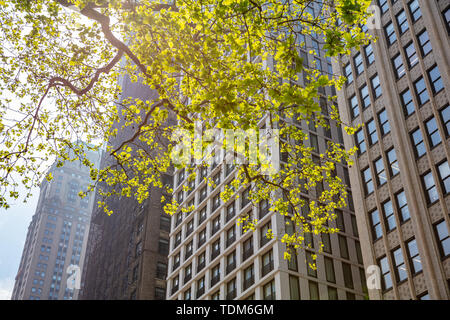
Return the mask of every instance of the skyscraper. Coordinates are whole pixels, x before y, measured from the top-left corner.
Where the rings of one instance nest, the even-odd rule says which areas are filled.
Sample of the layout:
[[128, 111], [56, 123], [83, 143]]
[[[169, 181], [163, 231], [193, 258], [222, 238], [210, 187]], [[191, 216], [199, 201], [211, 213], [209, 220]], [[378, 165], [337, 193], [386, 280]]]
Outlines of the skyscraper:
[[450, 0], [379, 0], [374, 3], [380, 7], [380, 28], [370, 30], [378, 39], [348, 56], [344, 56], [333, 66], [348, 78], [343, 90], [338, 92], [338, 102], [342, 119], [346, 122], [355, 126], [363, 124], [353, 137], [345, 136], [346, 147], [358, 146], [359, 150], [354, 166], [350, 170], [350, 178], [365, 266], [380, 266], [381, 289], [369, 290], [371, 299], [449, 299], [450, 259], [450, 217], [450, 181], [449, 158], [450, 110], [449, 106], [450, 90]]
[[[80, 287], [76, 287], [76, 280], [81, 278], [81, 272], [83, 267], [91, 213], [94, 205], [93, 195], [88, 195], [82, 199], [77, 194], [85, 189], [90, 182], [89, 169], [78, 162], [66, 162], [63, 167], [58, 168], [55, 162], [48, 171], [54, 176], [52, 181], [43, 180], [40, 187], [40, 193], [36, 211], [29, 226], [25, 244], [12, 296], [12, 300], [65, 300], [78, 298]], [[100, 154], [88, 151], [88, 158], [97, 166], [100, 159]], [[67, 287], [67, 280], [71, 275], [74, 281]]]
[[[249, 200], [249, 187], [242, 187], [224, 204], [219, 195], [235, 176], [238, 169], [218, 157], [212, 165], [194, 167], [196, 178], [193, 182], [187, 179], [188, 169], [179, 169], [175, 172], [174, 191], [173, 195], [183, 208], [194, 206], [194, 210], [188, 213], [180, 212], [174, 214], [170, 234], [169, 273], [167, 280], [167, 299], [229, 300], [236, 299], [276, 300], [285, 299], [365, 299], [365, 275], [352, 200], [350, 194], [347, 208], [336, 210], [337, 218], [329, 227], [340, 227], [340, 233], [325, 234], [322, 239], [325, 244], [324, 253], [317, 258], [317, 271], [309, 267], [314, 250], [301, 250], [289, 260], [284, 259], [285, 245], [278, 239], [267, 239], [266, 234], [269, 229], [281, 237], [293, 226], [285, 223], [291, 219], [269, 211], [267, 200], [256, 204]], [[313, 161], [320, 162], [319, 154], [325, 151], [329, 141], [342, 142], [342, 128], [329, 117], [331, 108], [327, 97], [334, 95], [333, 88], [320, 89], [319, 103], [330, 128], [318, 127], [304, 120], [295, 122], [309, 137], [303, 142], [313, 149]], [[331, 62], [320, 48], [320, 39], [306, 36], [297, 43], [304, 65], [318, 69], [322, 74], [332, 74]], [[242, 232], [242, 225], [237, 225], [237, 218], [244, 215], [258, 219], [255, 232]], [[319, 193], [318, 189], [302, 192], [301, 197], [306, 201], [317, 199]], [[337, 165], [336, 174], [348, 183], [348, 174], [346, 165]], [[270, 128], [269, 115], [259, 120], [259, 128]], [[318, 2], [308, 8], [313, 15], [321, 10]], [[319, 247], [318, 239], [305, 239], [315, 249]], [[298, 84], [303, 86], [307, 80], [304, 72]], [[208, 178], [214, 182], [214, 187], [207, 182]], [[270, 67], [274, 61], [268, 61]]]
[[[153, 187], [149, 191], [149, 197], [144, 203], [140, 204], [133, 198], [115, 196], [104, 200], [114, 212], [110, 217], [100, 209], [95, 210], [92, 216], [86, 257], [87, 264], [83, 274], [84, 289], [81, 294], [81, 299], [107, 300], [122, 299], [126, 300], [165, 299], [166, 285], [165, 279], [167, 272], [167, 258], [169, 243], [170, 216], [164, 213], [161, 198], [164, 191]], [[140, 83], [133, 83], [128, 76], [122, 76], [119, 83], [123, 91], [121, 101], [129, 97], [150, 100], [155, 97], [156, 93]], [[121, 129], [114, 141], [109, 141], [113, 146], [117, 146], [132, 135], [131, 128], [127, 130]], [[165, 185], [171, 185], [173, 177], [169, 174], [165, 174], [162, 179]], [[101, 168], [111, 163], [112, 159], [106, 153], [102, 160]], [[170, 199], [170, 195], [165, 194], [166, 199]], [[121, 122], [116, 127], [121, 128]]]

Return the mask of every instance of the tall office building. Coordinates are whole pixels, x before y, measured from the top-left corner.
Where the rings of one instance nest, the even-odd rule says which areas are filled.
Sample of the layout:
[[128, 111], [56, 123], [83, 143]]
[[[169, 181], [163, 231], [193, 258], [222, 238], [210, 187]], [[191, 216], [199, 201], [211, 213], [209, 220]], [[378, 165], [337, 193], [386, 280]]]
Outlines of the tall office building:
[[[114, 212], [110, 217], [101, 209], [95, 210], [92, 217], [86, 257], [87, 261], [82, 278], [85, 285], [81, 295], [81, 299], [91, 300], [136, 299], [142, 300], [165, 299], [166, 287], [165, 279], [167, 274], [167, 257], [169, 245], [170, 216], [164, 213], [161, 198], [164, 191], [153, 187], [149, 191], [149, 197], [144, 203], [140, 204], [133, 198], [115, 196], [107, 199], [102, 199]], [[119, 81], [122, 91], [122, 101], [129, 97], [138, 98], [144, 101], [154, 99], [157, 93], [139, 83], [133, 83], [128, 76], [122, 76]], [[129, 138], [134, 133], [131, 127], [121, 128], [123, 123], [118, 123], [119, 133], [114, 140], [110, 142], [112, 146], [117, 146], [123, 141]], [[163, 184], [172, 185], [172, 176], [168, 174], [163, 176]], [[111, 163], [112, 159], [105, 154], [103, 158], [101, 167]], [[165, 194], [166, 199], [170, 199], [171, 195]]]
[[[276, 239], [267, 240], [266, 234], [268, 229], [272, 229], [274, 234], [280, 236], [288, 232], [292, 225], [286, 225], [286, 217], [269, 211], [265, 201], [256, 206], [248, 198], [249, 188], [241, 187], [225, 204], [221, 201], [220, 194], [238, 172], [236, 168], [220, 159], [208, 167], [196, 167], [196, 181], [187, 181], [188, 172], [183, 168], [176, 171], [173, 195], [182, 206], [195, 208], [191, 213], [178, 212], [172, 219], [172, 227], [170, 233], [169, 274], [167, 278], [167, 299], [197, 299], [201, 300], [218, 299], [222, 300], [243, 299], [365, 299], [365, 282], [362, 257], [351, 196], [349, 196], [348, 207], [336, 211], [338, 219], [330, 223], [330, 227], [339, 227], [341, 231], [324, 237], [325, 252], [317, 258], [317, 271], [307, 266], [311, 259], [312, 251], [299, 251], [298, 255], [293, 255], [290, 261], [284, 259], [285, 244]], [[318, 155], [326, 150], [328, 141], [343, 142], [341, 129], [330, 117], [324, 116], [331, 125], [330, 130], [300, 121], [296, 122], [310, 138], [303, 142], [314, 149], [313, 160], [320, 161]], [[331, 61], [327, 59], [319, 48], [320, 43], [317, 39], [305, 37], [299, 40], [298, 45], [305, 66], [319, 68], [324, 74], [331, 73]], [[237, 218], [244, 215], [258, 219], [255, 232], [242, 233], [242, 226], [237, 226]], [[331, 88], [324, 88], [319, 101], [323, 113], [327, 116], [330, 106], [326, 97], [335, 94]], [[348, 182], [348, 168], [339, 164], [336, 169], [337, 175]], [[316, 199], [316, 189], [300, 194], [304, 200]], [[259, 127], [270, 127], [269, 116], [260, 119]], [[311, 243], [317, 250], [319, 243], [315, 238]], [[213, 179], [215, 186], [209, 185], [205, 179]], [[303, 74], [299, 81], [302, 86], [306, 79]], [[317, 55], [311, 54], [310, 49], [316, 49]], [[190, 190], [186, 191], [183, 186], [188, 186]], [[311, 11], [319, 8], [310, 7]]]
[[[81, 278], [81, 271], [83, 267], [91, 213], [94, 203], [92, 195], [88, 195], [82, 199], [77, 194], [82, 190], [86, 190], [86, 186], [90, 183], [89, 169], [77, 162], [66, 162], [63, 167], [57, 168], [55, 162], [48, 171], [53, 174], [53, 180], [49, 181], [44, 179], [40, 187], [40, 193], [36, 211], [29, 226], [23, 252], [12, 295], [12, 300], [59, 300], [78, 299], [79, 289], [75, 286], [67, 288], [67, 278], [72, 275]], [[88, 157], [94, 164], [98, 164], [100, 160], [100, 153], [88, 152]], [[69, 268], [72, 264], [76, 268]]]
[[382, 289], [369, 290], [370, 299], [449, 299], [450, 259], [450, 217], [450, 181], [449, 158], [450, 110], [449, 106], [450, 90], [450, 0], [379, 0], [375, 3], [380, 7], [380, 28], [369, 30], [379, 39], [345, 57], [333, 66], [348, 78], [347, 83], [338, 94], [338, 99], [341, 116], [344, 122], [356, 125], [365, 124], [353, 137], [345, 136], [346, 147], [356, 145], [359, 149], [355, 164], [349, 171], [365, 267], [376, 265], [380, 267]]

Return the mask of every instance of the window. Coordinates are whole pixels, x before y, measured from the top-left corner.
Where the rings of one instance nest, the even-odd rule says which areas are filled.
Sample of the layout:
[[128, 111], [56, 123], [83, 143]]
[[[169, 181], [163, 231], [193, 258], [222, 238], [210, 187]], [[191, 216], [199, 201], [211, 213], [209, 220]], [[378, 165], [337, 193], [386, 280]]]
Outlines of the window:
[[273, 270], [274, 266], [273, 259], [273, 254], [272, 250], [270, 250], [262, 256], [262, 260], [261, 277], [263, 277]]
[[383, 289], [386, 290], [392, 288], [392, 279], [388, 261], [387, 257], [384, 257], [379, 260], [379, 264], [381, 271], [382, 277], [382, 281]]
[[336, 226], [339, 230], [341, 232], [345, 232], [345, 226], [344, 213], [341, 211], [343, 210], [335, 209], [336, 217]]
[[227, 222], [231, 220], [231, 218], [235, 216], [235, 203], [234, 201], [227, 207], [226, 222]]
[[391, 201], [390, 200], [384, 203], [383, 202], [383, 207], [384, 215], [385, 219], [386, 229], [388, 232], [396, 228], [396, 223], [395, 219], [393, 206]]
[[393, 177], [399, 173], [400, 171], [398, 164], [397, 158], [396, 157], [396, 153], [394, 149], [393, 148], [388, 151], [387, 150], [387, 155], [389, 166], [389, 172], [391, 177]]
[[[237, 294], [236, 282], [236, 278], [234, 278], [226, 284], [226, 288], [227, 292], [226, 299], [229, 300], [234, 300], [232, 299], [236, 298]], [[218, 298], [217, 300], [219, 300]], [[219, 295], [219, 292], [218, 293]]]
[[378, 114], [378, 119], [380, 124], [380, 128], [383, 136], [390, 132], [390, 125], [388, 119], [387, 111], [385, 109]]
[[356, 95], [354, 95], [351, 99], [350, 97], [351, 114], [352, 118], [354, 118], [358, 116], [359, 114], [359, 108], [358, 101]]
[[368, 44], [368, 45], [364, 47], [364, 51], [366, 56], [366, 61], [368, 65], [370, 65], [375, 62], [375, 56], [374, 58], [373, 48], [371, 44]]
[[313, 281], [308, 281], [309, 285], [310, 300], [320, 300], [319, 292], [318, 283]]
[[371, 80], [373, 91], [373, 92], [375, 99], [379, 98], [382, 94], [381, 84], [380, 83], [379, 77], [380, 76], [376, 75]]
[[207, 194], [207, 186], [205, 186], [200, 190], [199, 199], [199, 203], [200, 203], [206, 198]]
[[427, 102], [429, 101], [429, 97], [423, 77], [420, 77], [414, 84], [414, 85], [419, 102], [421, 106]]
[[185, 237], [189, 236], [193, 231], [194, 229], [194, 219], [192, 219], [186, 224], [186, 228]]
[[365, 142], [363, 129], [361, 127], [361, 129], [357, 131], [355, 137], [356, 141], [356, 145], [358, 148], [358, 154], [360, 155], [366, 151], [366, 144]]
[[198, 237], [198, 243], [197, 248], [200, 248], [206, 241], [206, 227], [204, 228], [199, 232]]
[[190, 264], [185, 268], [184, 273], [184, 281], [183, 283], [185, 284], [191, 279], [192, 275], [192, 264]]
[[185, 247], [185, 256], [184, 260], [188, 259], [192, 254], [193, 252], [193, 240], [191, 240]]
[[436, 94], [442, 90], [444, 88], [443, 85], [440, 73], [437, 66], [435, 66], [428, 70], [428, 74], [432, 88], [434, 94]]
[[344, 74], [347, 79], [347, 85], [352, 83], [353, 81], [353, 77], [351, 64], [349, 62], [344, 68]]
[[227, 255], [226, 260], [226, 274], [228, 274], [235, 269], [236, 265], [236, 251], [234, 250], [233, 252]]
[[164, 288], [156, 287], [155, 288], [155, 300], [165, 300], [166, 293]]
[[327, 288], [328, 294], [328, 299], [331, 300], [338, 300], [338, 295], [337, 288], [328, 286]]
[[370, 194], [374, 191], [374, 187], [372, 177], [370, 170], [370, 167], [368, 167], [362, 171], [362, 175], [364, 183], [364, 187], [366, 196]]
[[389, 10], [388, 1], [389, 0], [378, 0], [378, 3], [381, 10], [382, 15], [383, 14]]
[[434, 225], [436, 226], [434, 226], [438, 242], [441, 255], [441, 257], [445, 258], [449, 256], [450, 254], [450, 238], [448, 230], [446, 225], [446, 221], [444, 220]]
[[369, 140], [369, 145], [372, 145], [378, 142], [378, 136], [376, 130], [376, 125], [374, 120], [373, 119], [369, 121], [366, 126]]
[[197, 281], [197, 293], [196, 295], [197, 299], [201, 297], [204, 294], [205, 290], [205, 277], [203, 277]]
[[289, 279], [290, 295], [290, 300], [300, 300], [300, 296], [299, 281], [298, 277], [291, 275], [289, 275]]
[[235, 241], [236, 237], [235, 226], [233, 225], [232, 227], [227, 230], [226, 235], [226, 243], [227, 247], [229, 246]]
[[396, 75], [397, 79], [401, 78], [404, 74], [405, 75], [406, 70], [405, 69], [402, 58], [400, 54], [397, 54], [392, 60]]
[[248, 258], [253, 254], [253, 239], [251, 236], [250, 238], [246, 240], [243, 244], [243, 257], [242, 261], [244, 261]]
[[330, 236], [328, 233], [322, 233], [321, 236], [323, 247], [323, 251], [327, 253], [332, 253], [331, 241]]
[[310, 138], [310, 146], [313, 147], [314, 151], [318, 153], [320, 152], [319, 149], [319, 147], [317, 135], [311, 133], [309, 134]]
[[165, 280], [165, 279], [167, 275], [167, 264], [162, 262], [158, 262], [157, 264], [156, 273], [156, 278]]
[[396, 18], [400, 31], [401, 35], [402, 34], [407, 31], [409, 27], [405, 11], [403, 10], [398, 14], [397, 14]]
[[392, 22], [389, 22], [384, 28], [386, 39], [389, 46], [390, 46], [397, 41], [395, 30]]
[[212, 287], [217, 283], [220, 281], [220, 263], [219, 263], [211, 269], [211, 287]]
[[422, 57], [426, 57], [425, 56], [432, 51], [432, 47], [429, 38], [428, 33], [425, 29], [424, 31], [420, 33], [417, 37], [418, 37], [418, 41], [420, 45], [420, 50]]
[[410, 90], [408, 89], [401, 94], [401, 100], [405, 116], [408, 116], [414, 113], [415, 111], [414, 103], [412, 97]]
[[447, 30], [448, 34], [450, 35], [450, 6], [448, 6], [442, 13], [445, 24], [446, 22]]
[[217, 257], [220, 253], [220, 238], [214, 242], [211, 247], [211, 261]]
[[354, 61], [356, 72], [356, 74], [359, 75], [364, 71], [363, 59], [360, 53], [359, 53], [354, 57]]
[[406, 196], [404, 191], [402, 191], [396, 194], [397, 207], [399, 208], [400, 214], [400, 219], [403, 223], [404, 222], [410, 219], [410, 215], [409, 210], [407, 203]]
[[418, 57], [413, 42], [410, 42], [410, 43], [406, 45], [404, 49], [408, 64], [408, 67], [411, 68], [415, 66], [418, 62]]
[[244, 190], [241, 195], [241, 209], [245, 207], [248, 203], [250, 203], [249, 195], [250, 191], [250, 187], [246, 187], [248, 188]]
[[358, 263], [362, 265], [363, 265], [363, 260], [361, 246], [359, 241], [355, 240], [355, 246], [357, 258]]
[[430, 300], [430, 297], [428, 292], [427, 291], [423, 293], [418, 296], [418, 299], [421, 300]]
[[204, 250], [202, 253], [198, 255], [197, 262], [197, 272], [201, 271], [205, 266], [206, 258], [206, 254]]
[[434, 203], [434, 202], [438, 201], [439, 197], [435, 183], [433, 176], [431, 171], [422, 176], [422, 179], [426, 193], [427, 203], [430, 204]]
[[441, 143], [441, 139], [436, 121], [434, 117], [425, 122], [425, 125], [427, 132], [430, 144], [431, 149], [432, 148]]
[[245, 269], [244, 272], [244, 278], [243, 287], [243, 291], [247, 290], [249, 287], [253, 285], [254, 281], [254, 268], [253, 263], [252, 265]]
[[344, 283], [345, 287], [352, 289], [354, 288], [352, 273], [351, 266], [350, 264], [342, 262], [342, 266], [344, 277]]
[[260, 219], [264, 217], [269, 211], [269, 203], [267, 199], [264, 199], [259, 202], [259, 217]]
[[220, 228], [220, 220], [221, 216], [219, 215], [211, 221], [211, 236], [215, 234]]
[[270, 240], [267, 236], [268, 232], [269, 231], [271, 227], [271, 223], [269, 222], [262, 227], [261, 226], [260, 233], [260, 247], [262, 247], [269, 242], [270, 242], [271, 238]]
[[445, 131], [446, 137], [450, 136], [450, 106], [448, 105], [441, 110], [440, 109], [440, 114], [442, 122], [443, 122]]
[[325, 268], [326, 278], [328, 282], [336, 283], [336, 280], [334, 266], [333, 259], [332, 259], [328, 257], [324, 257]]
[[393, 256], [394, 267], [394, 271], [396, 276], [397, 282], [401, 282], [407, 279], [407, 272], [405, 263], [401, 249], [402, 248], [397, 248], [399, 249], [394, 250], [392, 254]]
[[380, 186], [386, 183], [387, 182], [387, 178], [385, 168], [383, 163], [383, 159], [381, 157], [373, 162], [375, 163], [374, 164], [376, 172], [376, 177], [377, 185]]
[[450, 170], [449, 166], [448, 161], [446, 161], [439, 165], [438, 164], [438, 169], [439, 177], [442, 188], [444, 195], [446, 195], [450, 193]]
[[370, 106], [371, 102], [369, 94], [369, 90], [367, 86], [368, 85], [364, 85], [361, 89], [360, 87], [360, 95], [362, 103], [362, 105], [364, 109]]
[[209, 169], [205, 166], [202, 166], [200, 169], [200, 182], [202, 182], [202, 179], [206, 178], [208, 170]]
[[317, 269], [314, 269], [310, 266], [313, 266], [315, 263], [315, 259], [314, 261], [312, 252], [308, 251], [305, 251], [306, 259], [306, 263], [307, 273], [309, 276], [317, 278]]
[[418, 272], [422, 271], [422, 267], [421, 260], [418, 249], [417, 244], [415, 239], [411, 239], [406, 243], [408, 259], [409, 261], [409, 265], [411, 269], [413, 275], [418, 273]]
[[341, 258], [348, 259], [349, 259], [349, 253], [348, 249], [347, 238], [346, 237], [339, 234], [338, 236], [340, 251]]
[[275, 282], [276, 281], [272, 280], [263, 287], [263, 300], [274, 300], [276, 299]]
[[163, 239], [159, 239], [158, 247], [158, 251], [160, 254], [167, 255], [169, 250], [169, 242], [167, 240]]
[[207, 212], [207, 208], [205, 205], [201, 210], [200, 208], [199, 214], [198, 225], [199, 225], [204, 221], [206, 220]]
[[180, 230], [175, 236], [175, 240], [173, 248], [174, 249], [179, 245], [181, 244], [181, 239], [182, 235]]
[[413, 144], [415, 148], [415, 153], [417, 158], [419, 158], [423, 156], [426, 152], [425, 144], [424, 143], [422, 134], [419, 127], [416, 130], [411, 133], [411, 136]]
[[409, 2], [408, 6], [412, 17], [412, 21], [415, 22], [422, 16], [418, 0], [414, 0], [410, 2]]
[[179, 284], [179, 276], [177, 275], [176, 277], [172, 279], [172, 294], [174, 294], [177, 290], [178, 292]]
[[220, 193], [218, 193], [213, 197], [212, 202], [212, 212], [214, 212], [220, 205], [221, 204]]
[[378, 210], [373, 210], [369, 215], [371, 219], [372, 227], [372, 232], [374, 240], [376, 240], [382, 237], [382, 230], [381, 223]]

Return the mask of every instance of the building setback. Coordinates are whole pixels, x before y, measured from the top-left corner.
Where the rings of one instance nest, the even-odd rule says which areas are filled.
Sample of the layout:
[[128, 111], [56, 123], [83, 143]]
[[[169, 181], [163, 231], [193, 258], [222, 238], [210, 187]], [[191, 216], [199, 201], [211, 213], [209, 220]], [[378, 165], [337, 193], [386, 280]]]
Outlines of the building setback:
[[349, 171], [365, 267], [376, 264], [381, 270], [381, 289], [369, 290], [370, 299], [449, 299], [450, 259], [449, 217], [450, 203], [449, 137], [450, 131], [450, 111], [449, 107], [450, 87], [450, 0], [379, 0], [381, 28], [370, 30], [379, 39], [349, 56], [344, 56], [333, 66], [349, 79], [338, 95], [338, 103], [343, 121], [354, 125], [365, 124], [353, 137], [345, 136], [346, 147], [359, 146], [355, 164]]
[[[77, 194], [82, 190], [86, 190], [87, 185], [91, 182], [89, 175], [89, 169], [77, 162], [66, 162], [63, 167], [57, 168], [55, 162], [48, 171], [53, 175], [53, 180], [49, 181], [44, 179], [40, 187], [40, 193], [36, 211], [29, 226], [23, 252], [12, 295], [12, 300], [63, 300], [77, 299], [79, 294], [79, 288], [67, 288], [67, 278], [76, 271], [81, 278], [81, 272], [83, 268], [90, 218], [94, 202], [93, 197], [88, 195], [82, 199]], [[88, 152], [89, 159], [97, 166], [100, 160], [100, 154]], [[68, 269], [70, 265], [79, 266], [78, 271]]]
[[[146, 300], [151, 299], [165, 299], [165, 280], [167, 272], [167, 258], [169, 242], [170, 217], [162, 211], [163, 206], [161, 202], [162, 190], [155, 188], [150, 188], [149, 197], [144, 203], [140, 204], [132, 198], [124, 197], [111, 197], [103, 201], [115, 212], [110, 216], [106, 215], [102, 209], [97, 209], [92, 216], [87, 252], [87, 265], [83, 274], [84, 289], [81, 294], [81, 299], [97, 300], [132, 299]], [[128, 77], [124, 76], [119, 80], [123, 91], [121, 100], [128, 97], [139, 98], [144, 101], [154, 99], [155, 92], [138, 83], [132, 83]], [[133, 134], [132, 130], [129, 126], [124, 131], [119, 123], [119, 135], [110, 144], [117, 146]], [[172, 185], [172, 175], [164, 175], [163, 180], [164, 184]], [[102, 160], [102, 168], [111, 160], [105, 155]], [[166, 199], [170, 199], [170, 195], [165, 195]]]

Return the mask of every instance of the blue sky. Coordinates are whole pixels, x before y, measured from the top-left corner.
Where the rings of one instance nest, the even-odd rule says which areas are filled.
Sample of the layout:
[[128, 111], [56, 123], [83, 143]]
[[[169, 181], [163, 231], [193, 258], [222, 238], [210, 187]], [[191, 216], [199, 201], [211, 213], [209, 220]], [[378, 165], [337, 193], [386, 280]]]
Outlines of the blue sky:
[[0, 209], [0, 300], [10, 299], [14, 283], [14, 279], [18, 269], [29, 224], [34, 213], [37, 203], [39, 195], [39, 188], [32, 191], [33, 197], [29, 199], [27, 203], [23, 203], [21, 199], [12, 204], [8, 210]]

